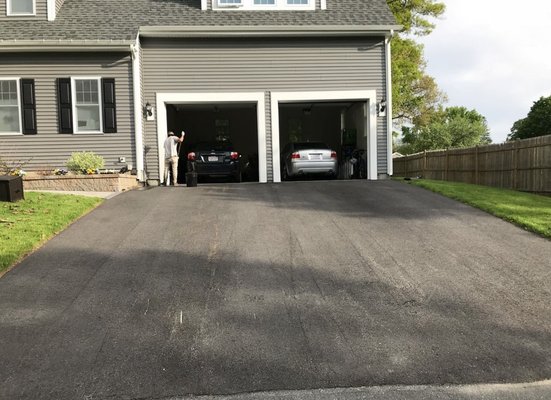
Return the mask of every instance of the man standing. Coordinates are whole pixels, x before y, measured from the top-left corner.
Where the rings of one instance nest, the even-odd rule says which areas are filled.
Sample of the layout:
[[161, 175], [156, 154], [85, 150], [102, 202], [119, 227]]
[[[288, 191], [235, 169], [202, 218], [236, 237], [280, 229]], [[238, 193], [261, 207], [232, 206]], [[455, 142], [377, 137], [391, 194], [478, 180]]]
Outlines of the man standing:
[[183, 142], [185, 134], [183, 130], [180, 138], [175, 136], [173, 132], [169, 131], [166, 139], [164, 143], [165, 158], [165, 162], [164, 179], [165, 185], [170, 186], [168, 179], [169, 168], [172, 167], [171, 173], [172, 177], [173, 185], [175, 186], [177, 185], [178, 163], [179, 158], [177, 145]]

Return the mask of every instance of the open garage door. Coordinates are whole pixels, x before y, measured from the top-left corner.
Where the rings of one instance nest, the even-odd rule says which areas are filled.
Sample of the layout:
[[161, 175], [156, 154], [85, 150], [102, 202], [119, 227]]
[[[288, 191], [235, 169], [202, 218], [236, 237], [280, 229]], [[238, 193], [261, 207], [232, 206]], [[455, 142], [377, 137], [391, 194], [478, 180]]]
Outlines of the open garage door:
[[[167, 129], [177, 134], [183, 130], [187, 133], [180, 154], [180, 158], [178, 178], [179, 183], [184, 183], [185, 175], [191, 168], [191, 161], [195, 162], [196, 171], [198, 172], [200, 181], [207, 182], [245, 181], [254, 182], [259, 182], [258, 151], [257, 108], [256, 103], [204, 103], [200, 104], [167, 104]], [[228, 153], [225, 158], [223, 149]]]
[[282, 180], [295, 179], [316, 179], [320, 178], [343, 179], [367, 179], [367, 137], [368, 131], [366, 122], [367, 106], [366, 102], [334, 102], [312, 101], [282, 103], [279, 107], [279, 136], [281, 153], [280, 164]]
[[[219, 177], [226, 182], [228, 178], [235, 178], [236, 174], [227, 175], [218, 168], [223, 161], [239, 159], [242, 179], [246, 181], [267, 182], [267, 168], [265, 94], [261, 92], [193, 93], [156, 93], [157, 120], [157, 134], [159, 154], [159, 170], [164, 172], [164, 155], [163, 144], [169, 130], [178, 134], [182, 131], [186, 131], [186, 137], [180, 153], [180, 158], [178, 179], [181, 183], [185, 177], [184, 171], [188, 169], [187, 157], [190, 152], [195, 152], [196, 156], [206, 163], [213, 163], [205, 174], [214, 178]], [[231, 147], [218, 146], [221, 143], [231, 144]], [[207, 147], [198, 145], [208, 143]], [[217, 142], [213, 148], [211, 144]], [[164, 180], [161, 173], [160, 180]]]
[[274, 171], [274, 181], [278, 182], [281, 178], [306, 179], [313, 177], [328, 177], [337, 179], [377, 179], [377, 131], [376, 92], [371, 90], [361, 91], [309, 92], [272, 92], [272, 128]]

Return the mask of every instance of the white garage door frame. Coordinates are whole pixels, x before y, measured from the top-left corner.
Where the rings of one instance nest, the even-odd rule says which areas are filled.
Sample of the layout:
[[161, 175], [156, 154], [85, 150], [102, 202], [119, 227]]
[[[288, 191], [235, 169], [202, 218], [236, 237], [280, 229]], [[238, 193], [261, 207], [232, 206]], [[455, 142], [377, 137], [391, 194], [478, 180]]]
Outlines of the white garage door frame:
[[366, 127], [368, 127], [366, 147], [368, 149], [367, 156], [368, 171], [367, 172], [367, 179], [372, 180], [377, 180], [377, 123], [376, 90], [358, 90], [356, 91], [319, 91], [297, 92], [271, 92], [271, 114], [272, 136], [273, 178], [275, 182], [281, 182], [280, 163], [280, 143], [279, 120], [279, 107], [280, 103], [304, 102], [313, 101], [365, 101], [369, 111], [366, 116]]
[[252, 103], [256, 103], [257, 109], [257, 122], [258, 144], [259, 166], [259, 182], [263, 183], [267, 183], [267, 161], [265, 96], [264, 92], [237, 92], [215, 93], [186, 92], [182, 93], [156, 93], [156, 100], [157, 122], [157, 131], [159, 155], [159, 180], [163, 184], [164, 176], [164, 152], [163, 143], [167, 136], [167, 113], [166, 108], [167, 104], [189, 104]]

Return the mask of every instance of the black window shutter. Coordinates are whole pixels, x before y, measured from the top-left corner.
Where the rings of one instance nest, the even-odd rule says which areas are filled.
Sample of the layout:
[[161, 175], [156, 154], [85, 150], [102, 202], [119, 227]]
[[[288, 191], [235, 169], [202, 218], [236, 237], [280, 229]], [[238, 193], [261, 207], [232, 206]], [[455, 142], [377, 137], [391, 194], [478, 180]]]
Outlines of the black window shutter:
[[22, 126], [23, 128], [22, 130], [23, 134], [37, 134], [36, 113], [35, 88], [35, 84], [34, 79], [21, 79], [20, 83], [21, 87], [21, 102], [23, 122]]
[[104, 133], [117, 133], [116, 111], [115, 88], [115, 79], [111, 78], [102, 78], [103, 115]]
[[58, 115], [59, 129], [60, 133], [73, 133], [72, 103], [71, 86], [71, 78], [58, 78]]

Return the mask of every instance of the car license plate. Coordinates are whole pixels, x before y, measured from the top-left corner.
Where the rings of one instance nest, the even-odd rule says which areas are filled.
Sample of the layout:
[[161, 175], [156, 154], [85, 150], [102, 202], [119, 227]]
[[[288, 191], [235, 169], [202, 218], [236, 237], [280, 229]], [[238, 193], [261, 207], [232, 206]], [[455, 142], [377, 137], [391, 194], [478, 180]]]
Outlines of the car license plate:
[[322, 155], [320, 154], [310, 154], [310, 159], [313, 160], [320, 160], [322, 159]]
[[218, 160], [218, 156], [208, 156], [208, 161], [211, 162], [217, 162]]

